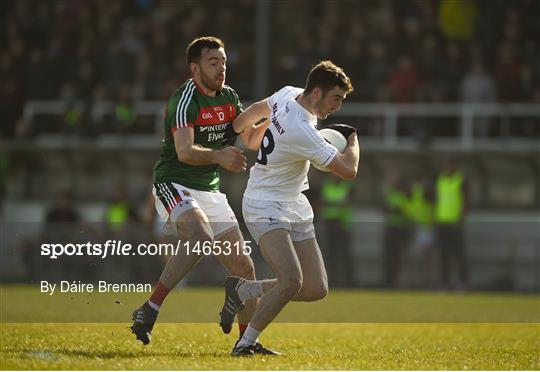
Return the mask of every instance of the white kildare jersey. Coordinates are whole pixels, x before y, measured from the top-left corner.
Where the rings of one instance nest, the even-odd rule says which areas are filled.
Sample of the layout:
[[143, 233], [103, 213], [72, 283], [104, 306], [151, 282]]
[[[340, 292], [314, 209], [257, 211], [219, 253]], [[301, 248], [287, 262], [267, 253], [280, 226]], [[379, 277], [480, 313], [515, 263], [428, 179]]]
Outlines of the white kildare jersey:
[[260, 200], [283, 201], [297, 201], [301, 192], [309, 188], [307, 176], [310, 165], [310, 161], [322, 167], [327, 166], [334, 158], [338, 152], [336, 148], [324, 140], [316, 128], [317, 118], [298, 103], [295, 99], [303, 92], [302, 88], [286, 86], [267, 99], [271, 111], [270, 124], [264, 135], [255, 165], [251, 168], [248, 184], [244, 196], [251, 199]]

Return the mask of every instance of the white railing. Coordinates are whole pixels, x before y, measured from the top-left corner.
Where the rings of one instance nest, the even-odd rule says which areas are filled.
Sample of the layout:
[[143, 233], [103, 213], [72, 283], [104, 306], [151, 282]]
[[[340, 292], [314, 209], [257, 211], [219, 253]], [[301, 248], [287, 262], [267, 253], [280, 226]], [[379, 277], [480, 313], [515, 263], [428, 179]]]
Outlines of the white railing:
[[[25, 122], [33, 122], [34, 118], [39, 115], [61, 115], [65, 113], [67, 106], [65, 102], [52, 100], [41, 100], [37, 101], [29, 101], [25, 103], [23, 110], [23, 118]], [[138, 101], [134, 103], [134, 111], [139, 115], [155, 115], [154, 123], [156, 131], [159, 132], [159, 129], [162, 124], [165, 102], [157, 101]], [[115, 104], [113, 101], [100, 101], [90, 107], [90, 116], [94, 118], [113, 113]]]
[[[381, 104], [349, 103], [344, 105], [338, 115], [343, 116], [374, 117], [383, 117], [384, 129], [384, 143], [389, 146], [393, 146], [397, 144], [398, 140], [397, 131], [397, 122], [399, 117], [458, 117], [460, 122], [459, 141], [461, 146], [465, 148], [472, 148], [474, 140], [474, 119], [477, 117], [500, 117], [508, 123], [511, 118], [516, 117], [535, 117], [536, 124], [540, 126], [540, 105], [528, 104], [464, 104], [444, 103], [426, 104], [428, 103], [408, 104]], [[431, 122], [430, 125], [437, 125], [437, 122]]]
[[[340, 117], [355, 117], [362, 118], [377, 117], [382, 123], [383, 127], [382, 136], [371, 136], [363, 137], [362, 141], [368, 148], [389, 149], [409, 149], [417, 146], [398, 136], [398, 119], [408, 117], [456, 117], [459, 124], [458, 135], [447, 141], [439, 141], [438, 145], [452, 149], [469, 150], [476, 149], [479, 144], [481, 148], [489, 147], [500, 150], [532, 150], [540, 148], [540, 138], [523, 138], [517, 139], [505, 137], [496, 139], [491, 141], [479, 140], [474, 136], [475, 119], [481, 117], [500, 118], [504, 127], [509, 127], [511, 119], [521, 117], [530, 117], [536, 125], [540, 125], [540, 105], [515, 103], [509, 104], [480, 104], [432, 103], [402, 104], [370, 103], [346, 103], [339, 112], [332, 115], [338, 122]], [[23, 117], [26, 122], [33, 122], [38, 115], [62, 115], [67, 108], [62, 101], [29, 101], [24, 106]], [[134, 103], [134, 109], [137, 114], [154, 116], [155, 135], [161, 133], [164, 107], [165, 103], [160, 101], [142, 101]], [[98, 118], [114, 112], [114, 103], [110, 101], [101, 101], [91, 107], [90, 112], [91, 117]], [[439, 122], [433, 121], [427, 124], [435, 127]], [[245, 103], [246, 108], [250, 103]]]

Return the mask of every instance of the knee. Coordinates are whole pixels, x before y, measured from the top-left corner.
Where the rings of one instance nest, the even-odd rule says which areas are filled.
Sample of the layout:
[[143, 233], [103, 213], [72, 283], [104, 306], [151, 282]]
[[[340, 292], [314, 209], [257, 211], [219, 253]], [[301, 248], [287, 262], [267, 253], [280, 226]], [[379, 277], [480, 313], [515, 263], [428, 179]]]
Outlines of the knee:
[[303, 281], [302, 274], [300, 270], [289, 273], [290, 274], [285, 277], [279, 279], [278, 284], [280, 286], [280, 290], [283, 297], [287, 299], [291, 299], [293, 297], [301, 290]]
[[321, 300], [327, 296], [329, 290], [328, 287], [328, 281], [327, 276], [325, 270], [315, 277], [311, 277], [311, 280], [306, 281], [297, 297], [299, 301], [304, 301], [309, 302]]
[[307, 289], [307, 290], [302, 289], [302, 300], [308, 302], [316, 301], [321, 300], [327, 296], [328, 292], [328, 287], [327, 283], [321, 283], [321, 284], [315, 287]]

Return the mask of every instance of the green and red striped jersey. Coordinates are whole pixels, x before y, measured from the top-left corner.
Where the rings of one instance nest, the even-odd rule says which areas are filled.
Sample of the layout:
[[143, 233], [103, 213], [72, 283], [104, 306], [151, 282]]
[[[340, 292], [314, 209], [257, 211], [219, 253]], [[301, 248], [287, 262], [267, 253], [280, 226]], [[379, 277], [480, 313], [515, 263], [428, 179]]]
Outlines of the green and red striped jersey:
[[192, 79], [188, 79], [185, 83], [176, 90], [169, 99], [165, 110], [164, 127], [164, 133], [162, 141], [160, 158], [154, 168], [154, 183], [173, 182], [198, 190], [207, 191], [219, 191], [219, 166], [215, 164], [196, 166], [187, 164], [179, 161], [175, 149], [173, 134], [178, 128], [191, 127], [194, 131], [194, 144], [211, 149], [222, 149], [226, 129], [243, 109], [238, 96], [234, 90], [227, 85], [213, 97], [204, 94]]

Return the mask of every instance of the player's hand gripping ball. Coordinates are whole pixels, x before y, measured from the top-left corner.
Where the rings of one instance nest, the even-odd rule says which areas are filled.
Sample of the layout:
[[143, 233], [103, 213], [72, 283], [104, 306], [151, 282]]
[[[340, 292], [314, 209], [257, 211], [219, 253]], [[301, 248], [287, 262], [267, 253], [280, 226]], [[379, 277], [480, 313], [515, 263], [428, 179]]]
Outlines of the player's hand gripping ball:
[[357, 129], [356, 128], [346, 124], [331, 124], [325, 127], [326, 128], [333, 129], [339, 132], [347, 139], [353, 133], [357, 133]]
[[[341, 154], [345, 149], [347, 145], [347, 140], [344, 135], [337, 131], [338, 130], [328, 128], [320, 129], [320, 133], [325, 140], [336, 148]], [[326, 172], [330, 171], [325, 167], [321, 167], [312, 162], [311, 164], [316, 168], [320, 170]]]

